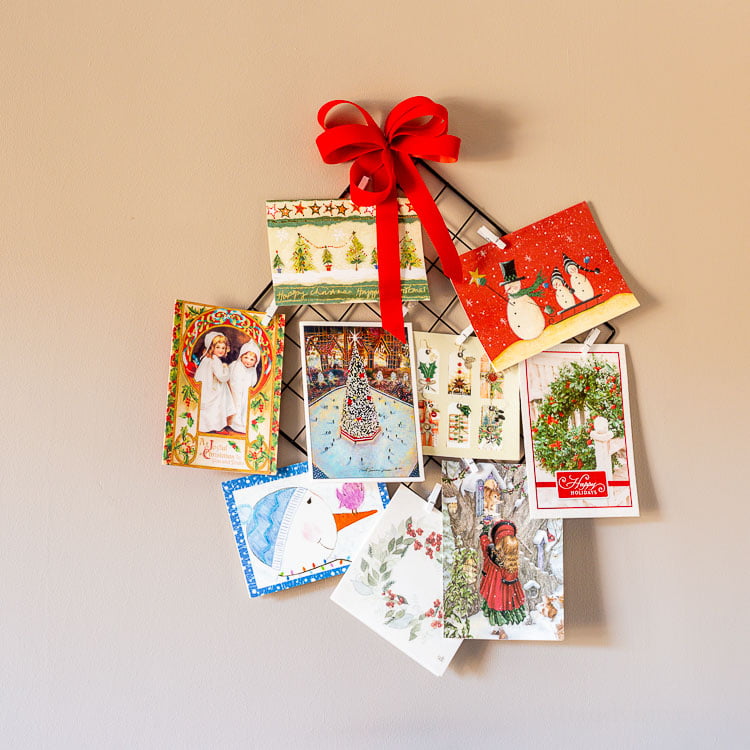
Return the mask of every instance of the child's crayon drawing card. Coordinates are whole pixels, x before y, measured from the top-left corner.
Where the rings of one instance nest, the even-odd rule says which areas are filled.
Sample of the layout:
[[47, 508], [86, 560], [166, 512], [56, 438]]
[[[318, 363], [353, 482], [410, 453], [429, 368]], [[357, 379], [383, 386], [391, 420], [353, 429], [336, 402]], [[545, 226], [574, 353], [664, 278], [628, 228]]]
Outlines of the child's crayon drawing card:
[[499, 460], [517, 460], [521, 459], [518, 367], [512, 367], [502, 371], [495, 370], [477, 338], [473, 336], [460, 345], [456, 345], [456, 335], [415, 332], [417, 367], [418, 403], [422, 449], [426, 455], [473, 458], [493, 458]]
[[486, 462], [478, 463], [476, 472], [469, 472], [458, 462], [444, 460], [442, 485], [445, 634], [447, 638], [469, 638], [500, 640], [562, 640], [564, 636], [563, 522], [560, 518], [536, 519], [531, 517], [526, 484], [526, 464]]
[[224, 482], [222, 486], [250, 597], [255, 597], [340, 574], [346, 571], [355, 552], [377, 522], [377, 515], [390, 502], [385, 484], [350, 482], [317, 486], [311, 491], [306, 462], [280, 468], [276, 477], [252, 475]]
[[521, 408], [529, 472], [530, 509], [532, 516], [574, 518], [639, 515], [630, 419], [625, 347], [617, 344], [595, 345], [585, 354], [583, 345], [563, 344], [528, 359], [521, 366]]
[[[268, 238], [275, 298], [277, 305], [376, 302], [379, 298], [375, 219], [375, 206], [357, 206], [350, 200], [317, 200], [268, 201], [266, 205]], [[403, 301], [429, 299], [420, 220], [406, 199], [399, 199], [399, 219], [401, 287]]]
[[442, 576], [442, 534], [440, 513], [402, 484], [394, 495], [388, 508], [380, 515], [377, 525], [360, 548], [349, 569], [333, 593], [331, 599], [383, 638], [437, 676], [442, 675], [461, 644], [460, 640], [443, 639]]
[[502, 249], [491, 243], [462, 254], [463, 280], [455, 285], [456, 291], [476, 333], [495, 368], [501, 370], [588, 330], [638, 306], [638, 302], [620, 273], [586, 203], [581, 203], [501, 238], [508, 246]]
[[276, 315], [267, 326], [260, 325], [264, 313], [205, 305], [178, 300], [175, 305], [163, 458], [164, 463], [172, 465], [271, 474], [276, 472], [279, 411], [284, 331], [284, 316]]
[[378, 325], [369, 323], [300, 322], [303, 355], [303, 380], [307, 433], [308, 462], [314, 480], [399, 481], [423, 481], [424, 474], [418, 428], [411, 324], [405, 324], [406, 341], [402, 342]]

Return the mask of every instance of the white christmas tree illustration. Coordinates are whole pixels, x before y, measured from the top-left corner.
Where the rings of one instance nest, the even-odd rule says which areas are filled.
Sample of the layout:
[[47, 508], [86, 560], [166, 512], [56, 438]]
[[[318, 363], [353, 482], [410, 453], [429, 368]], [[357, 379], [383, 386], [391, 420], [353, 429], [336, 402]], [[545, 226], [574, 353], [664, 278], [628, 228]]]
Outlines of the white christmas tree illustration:
[[357, 346], [357, 334], [351, 333], [352, 346], [342, 413], [339, 425], [340, 435], [354, 442], [362, 442], [372, 440], [382, 431], [374, 405], [370, 386], [367, 380], [363, 362]]

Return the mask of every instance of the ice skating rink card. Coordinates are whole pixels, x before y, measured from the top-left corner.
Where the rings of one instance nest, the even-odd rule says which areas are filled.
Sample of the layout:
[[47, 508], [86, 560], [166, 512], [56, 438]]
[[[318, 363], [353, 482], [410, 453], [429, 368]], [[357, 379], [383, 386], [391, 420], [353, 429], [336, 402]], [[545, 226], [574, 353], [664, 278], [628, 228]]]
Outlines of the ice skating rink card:
[[[266, 203], [268, 238], [275, 298], [277, 305], [370, 302], [379, 300], [375, 218], [375, 206], [359, 207], [349, 200], [330, 200], [270, 201]], [[399, 199], [400, 260], [403, 300], [421, 300], [429, 298], [422, 242], [421, 223], [406, 199]]]
[[586, 203], [581, 203], [503, 237], [507, 246], [503, 249], [491, 243], [460, 255], [464, 273], [463, 280], [454, 286], [475, 331], [496, 369], [502, 370], [550, 347], [563, 342], [638, 306], [638, 302], [620, 273]]
[[346, 571], [355, 552], [377, 523], [377, 516], [390, 501], [384, 484], [351, 482], [328, 484], [310, 489], [306, 462], [279, 469], [275, 477], [252, 475], [224, 482], [222, 486], [250, 597], [255, 597], [340, 574]]
[[402, 342], [376, 324], [354, 323], [300, 322], [300, 334], [303, 350], [303, 380], [307, 434], [308, 461], [313, 478], [317, 480], [343, 479], [365, 481], [421, 481], [424, 477], [417, 414], [411, 324], [405, 325], [406, 343]]
[[495, 370], [477, 338], [473, 336], [458, 347], [455, 335], [415, 332], [417, 368], [418, 404], [422, 449], [425, 454], [454, 457], [489, 458], [500, 460], [519, 460], [521, 456], [519, 387], [518, 370], [515, 366], [499, 372]]
[[483, 462], [477, 464], [478, 472], [468, 473], [459, 462], [443, 461], [442, 491], [444, 556], [443, 565], [445, 638], [463, 638], [513, 640], [562, 640], [564, 636], [563, 522], [559, 519], [533, 519], [529, 512], [525, 464]]
[[458, 639], [443, 639], [442, 580], [442, 534], [440, 513], [402, 484], [396, 492], [387, 509], [379, 515], [376, 526], [361, 548], [330, 598], [383, 638], [437, 676], [443, 674], [461, 643]]
[[284, 316], [276, 315], [266, 327], [261, 324], [264, 313], [218, 307], [179, 300], [175, 304], [163, 457], [163, 462], [172, 465], [271, 474], [276, 472], [284, 330]]
[[521, 407], [529, 474], [530, 509], [532, 516], [574, 518], [639, 515], [630, 419], [625, 346], [614, 344], [592, 346], [584, 357], [582, 345], [563, 344], [535, 356], [521, 365]]

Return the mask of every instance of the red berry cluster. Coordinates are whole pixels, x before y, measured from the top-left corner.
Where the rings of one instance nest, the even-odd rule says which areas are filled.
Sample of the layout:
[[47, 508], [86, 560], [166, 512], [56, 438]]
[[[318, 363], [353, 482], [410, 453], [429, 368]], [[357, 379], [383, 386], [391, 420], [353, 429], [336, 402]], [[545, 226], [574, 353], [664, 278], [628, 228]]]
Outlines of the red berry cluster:
[[443, 628], [442, 618], [443, 620], [443, 612], [440, 608], [441, 603], [440, 599], [436, 599], [433, 604], [433, 606], [424, 612], [424, 617], [429, 618], [437, 617], [430, 624], [432, 628]]
[[384, 605], [389, 608], [392, 608], [398, 605], [405, 603], [405, 597], [395, 594], [391, 589], [388, 589], [381, 594], [386, 597], [387, 595], [388, 599]]

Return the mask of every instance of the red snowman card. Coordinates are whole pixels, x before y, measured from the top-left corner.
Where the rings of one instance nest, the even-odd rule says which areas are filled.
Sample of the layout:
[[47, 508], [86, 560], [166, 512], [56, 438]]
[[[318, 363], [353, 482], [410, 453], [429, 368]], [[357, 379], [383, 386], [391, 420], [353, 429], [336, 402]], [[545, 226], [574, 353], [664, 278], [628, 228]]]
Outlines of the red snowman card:
[[490, 243], [460, 255], [464, 273], [462, 281], [454, 285], [475, 332], [496, 370], [502, 370], [637, 307], [639, 303], [623, 278], [610, 253], [587, 204], [583, 202], [503, 237], [506, 248]]

